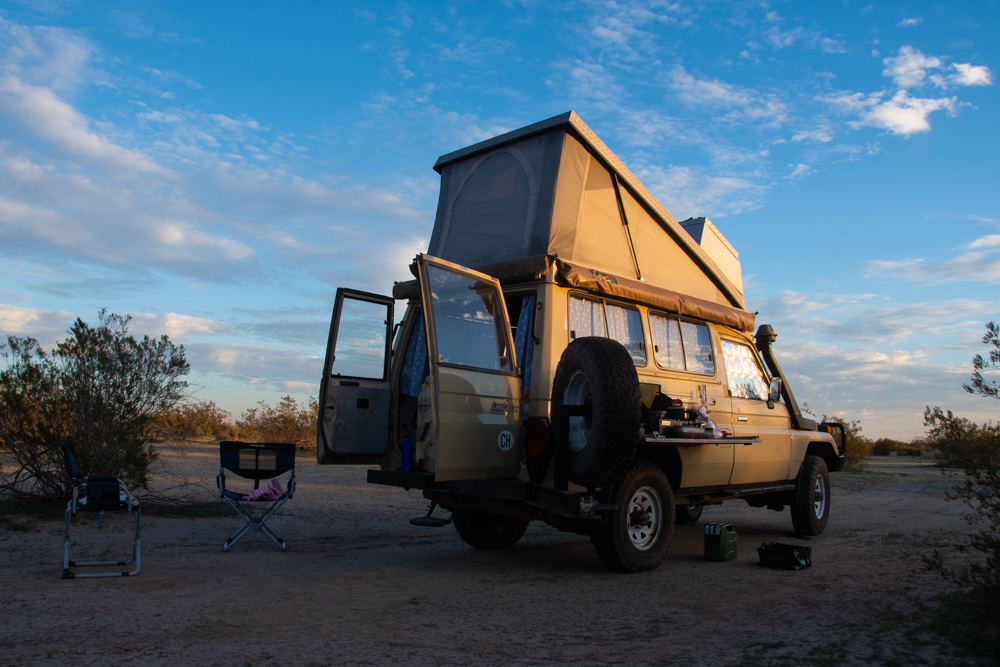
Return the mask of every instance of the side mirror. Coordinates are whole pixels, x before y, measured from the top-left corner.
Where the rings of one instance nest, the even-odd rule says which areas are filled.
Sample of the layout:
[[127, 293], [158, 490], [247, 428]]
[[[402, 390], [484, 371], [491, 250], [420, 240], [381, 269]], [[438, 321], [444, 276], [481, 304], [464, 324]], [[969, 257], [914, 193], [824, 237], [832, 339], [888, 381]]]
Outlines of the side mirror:
[[767, 400], [767, 405], [769, 409], [774, 409], [775, 402], [776, 402], [780, 399], [781, 387], [781, 378], [772, 378], [770, 381]]

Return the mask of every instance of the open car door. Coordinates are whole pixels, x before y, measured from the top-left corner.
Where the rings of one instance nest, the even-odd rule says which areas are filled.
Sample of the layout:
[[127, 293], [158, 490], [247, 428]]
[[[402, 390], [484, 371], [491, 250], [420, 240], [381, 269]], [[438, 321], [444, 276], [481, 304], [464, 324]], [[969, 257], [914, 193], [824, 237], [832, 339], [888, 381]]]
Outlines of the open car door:
[[317, 438], [317, 459], [319, 463], [377, 463], [388, 446], [389, 432], [390, 397], [389, 370], [391, 354], [394, 302], [392, 298], [340, 287], [337, 291], [320, 393], [320, 411]]
[[432, 437], [423, 454], [424, 461], [432, 462], [436, 481], [515, 477], [519, 472], [522, 453], [521, 393], [509, 320], [499, 282], [490, 276], [426, 255], [418, 255], [416, 260], [426, 325], [431, 377], [435, 389], [431, 393]]

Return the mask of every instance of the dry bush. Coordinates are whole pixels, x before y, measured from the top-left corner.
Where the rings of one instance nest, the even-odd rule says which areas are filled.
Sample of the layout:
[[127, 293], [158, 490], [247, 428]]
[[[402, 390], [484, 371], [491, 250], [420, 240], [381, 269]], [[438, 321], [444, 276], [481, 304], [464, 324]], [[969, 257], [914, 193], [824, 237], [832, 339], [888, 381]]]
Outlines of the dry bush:
[[872, 454], [881, 456], [897, 454], [897, 455], [907, 448], [907, 443], [898, 440], [887, 438], [880, 438], [873, 443]]
[[238, 428], [230, 421], [231, 413], [220, 408], [212, 400], [196, 403], [178, 405], [157, 417], [153, 426], [153, 434], [160, 440], [178, 441], [189, 440], [199, 437], [213, 437], [221, 440], [237, 438]]
[[0, 358], [5, 363], [0, 375], [0, 440], [16, 461], [15, 468], [0, 475], [0, 491], [11, 496], [34, 498], [58, 498], [68, 494], [69, 481], [63, 469], [61, 443], [68, 438], [74, 440], [81, 474], [112, 475], [123, 479], [131, 488], [148, 487], [150, 466], [158, 454], [149, 443], [153, 420], [180, 401], [188, 384], [181, 379], [189, 372], [183, 346], [177, 347], [166, 337], [137, 339], [127, 333], [130, 317], [100, 311], [98, 327], [91, 327], [78, 318], [69, 331], [72, 335], [47, 354], [34, 339], [8, 336], [6, 345], [0, 345]]
[[236, 422], [239, 438], [244, 441], [294, 443], [300, 449], [310, 449], [315, 447], [317, 430], [318, 400], [312, 396], [306, 406], [300, 406], [297, 401], [289, 396], [284, 396], [276, 407], [272, 407], [262, 400], [258, 402], [257, 407], [246, 410]]
[[[990, 422], [980, 424], [956, 416], [950, 411], [944, 412], [937, 408], [928, 408], [924, 419], [929, 428], [928, 440], [935, 448], [935, 456], [952, 467], [961, 467], [965, 475], [963, 482], [954, 488], [948, 499], [961, 501], [975, 512], [962, 518], [979, 528], [956, 547], [961, 553], [979, 552], [983, 560], [974, 559], [957, 567], [947, 565], [942, 554], [937, 550], [925, 561], [930, 569], [938, 571], [948, 578], [967, 587], [977, 605], [983, 607], [980, 611], [990, 615], [995, 623], [1000, 617], [1000, 425]], [[1000, 644], [994, 624], [994, 644]]]
[[840, 417], [823, 415], [822, 422], [836, 422], [845, 426], [847, 440], [847, 448], [845, 454], [845, 466], [853, 468], [863, 468], [872, 454], [875, 443], [870, 439], [862, 435], [862, 428], [860, 420], [846, 420]]

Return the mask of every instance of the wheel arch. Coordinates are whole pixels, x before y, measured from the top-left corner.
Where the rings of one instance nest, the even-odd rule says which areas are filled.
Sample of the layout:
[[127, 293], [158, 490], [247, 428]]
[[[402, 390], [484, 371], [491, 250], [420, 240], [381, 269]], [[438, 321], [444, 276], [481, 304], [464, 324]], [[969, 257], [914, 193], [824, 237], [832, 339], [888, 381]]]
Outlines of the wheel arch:
[[679, 490], [682, 477], [682, 463], [676, 447], [639, 447], [635, 457], [636, 461], [647, 461], [659, 467], [664, 473], [670, 483], [672, 489], [675, 493]]
[[806, 456], [816, 456], [823, 459], [827, 466], [828, 472], [835, 472], [841, 470], [843, 466], [842, 459], [839, 455], [835, 446], [831, 442], [817, 441], [809, 443], [805, 452]]

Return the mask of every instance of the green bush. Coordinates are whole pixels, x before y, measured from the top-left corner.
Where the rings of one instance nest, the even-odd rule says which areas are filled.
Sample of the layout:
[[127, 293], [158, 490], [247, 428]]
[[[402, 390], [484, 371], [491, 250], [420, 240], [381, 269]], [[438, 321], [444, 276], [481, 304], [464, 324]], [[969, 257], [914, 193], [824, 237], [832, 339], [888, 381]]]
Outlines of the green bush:
[[300, 407], [296, 400], [286, 395], [280, 401], [277, 407], [273, 408], [264, 401], [259, 401], [257, 407], [246, 410], [236, 422], [239, 438], [244, 441], [271, 442], [280, 442], [295, 443], [299, 449], [310, 449], [315, 447], [317, 430], [318, 400], [311, 397], [307, 405]]
[[968, 419], [956, 416], [949, 410], [945, 412], [938, 407], [926, 407], [924, 416], [925, 425], [929, 428], [927, 442], [939, 466], [950, 468], [965, 468], [970, 465], [988, 464], [991, 460], [995, 463], [998, 451], [997, 444], [1000, 440], [1000, 424], [987, 423], [977, 424]]
[[[874, 445], [870, 439], [862, 435], [862, 428], [860, 420], [846, 420], [840, 417], [823, 415], [822, 422], [836, 422], [844, 425], [847, 438], [845, 457], [845, 466], [853, 468], [863, 468], [871, 455]], [[839, 444], [839, 434], [834, 432], [835, 438]]]
[[975, 512], [963, 518], [973, 525], [986, 525], [969, 536], [958, 548], [961, 552], [978, 552], [986, 557], [983, 561], [974, 560], [958, 568], [947, 567], [942, 556], [937, 550], [927, 561], [929, 566], [957, 582], [969, 586], [990, 604], [994, 614], [1000, 611], [1000, 425], [989, 422], [981, 425], [953, 415], [951, 411], [943, 412], [938, 408], [927, 409], [926, 418], [929, 428], [929, 441], [937, 447], [935, 454], [939, 456], [943, 447], [951, 467], [961, 467], [965, 475], [964, 481], [955, 487], [948, 498], [961, 501]]
[[237, 438], [238, 427], [230, 421], [231, 413], [220, 408], [212, 400], [191, 404], [187, 403], [175, 406], [157, 417], [153, 426], [153, 435], [161, 440], [182, 441], [200, 437], [213, 437], [221, 440]]
[[177, 347], [166, 337], [137, 339], [127, 333], [130, 316], [111, 314], [102, 309], [96, 329], [77, 319], [70, 329], [70, 336], [47, 354], [33, 338], [8, 337], [6, 345], [0, 345], [4, 367], [0, 372], [0, 441], [17, 463], [13, 470], [0, 475], [0, 491], [10, 496], [37, 498], [65, 497], [70, 487], [62, 463], [61, 443], [68, 438], [74, 440], [81, 473], [120, 476], [130, 487], [148, 488], [149, 468], [157, 454], [148, 441], [154, 418], [177, 404], [188, 384], [181, 379], [190, 371], [182, 346]]
[[881, 456], [899, 454], [907, 447], [907, 443], [889, 438], [880, 438], [873, 443], [872, 454]]

